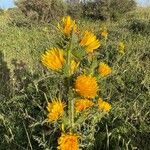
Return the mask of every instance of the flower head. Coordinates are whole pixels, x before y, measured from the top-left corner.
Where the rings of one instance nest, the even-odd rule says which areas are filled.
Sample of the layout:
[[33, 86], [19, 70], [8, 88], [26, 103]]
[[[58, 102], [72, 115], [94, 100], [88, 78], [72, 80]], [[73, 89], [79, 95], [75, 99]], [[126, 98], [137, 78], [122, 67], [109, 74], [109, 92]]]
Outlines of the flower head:
[[106, 27], [104, 27], [101, 32], [101, 36], [105, 38], [106, 40], [108, 36], [108, 32]]
[[107, 102], [103, 101], [101, 97], [100, 99], [99, 97], [98, 104], [99, 109], [104, 111], [109, 112], [111, 108], [111, 105]]
[[73, 30], [76, 31], [77, 25], [76, 27], [75, 21], [72, 20], [70, 16], [66, 16], [64, 17], [63, 17], [61, 26], [59, 23], [58, 26], [58, 27], [62, 33], [63, 32], [65, 35], [69, 36]]
[[118, 49], [119, 53], [124, 54], [125, 52], [125, 44], [122, 42], [121, 41], [118, 45]]
[[103, 77], [107, 76], [107, 75], [111, 74], [112, 70], [108, 65], [104, 63], [100, 63], [98, 69], [99, 74]]
[[59, 144], [58, 149], [59, 150], [78, 150], [79, 149], [78, 138], [80, 137], [74, 134], [70, 133], [68, 134], [62, 134], [60, 138], [58, 140], [58, 146]]
[[83, 75], [79, 75], [81, 76], [78, 76], [75, 82], [75, 89], [77, 92], [78, 93], [82, 96], [89, 98], [94, 98], [96, 96], [98, 88], [97, 82], [95, 77]]
[[80, 45], [84, 47], [85, 47], [87, 53], [91, 53], [100, 46], [100, 42], [92, 32], [90, 32], [86, 31], [83, 37], [80, 42]]
[[75, 60], [71, 60], [71, 71], [70, 69], [71, 73], [72, 75], [77, 69], [79, 65], [79, 61], [78, 64]]
[[48, 69], [57, 70], [61, 69], [64, 63], [64, 53], [62, 49], [54, 48], [51, 49], [46, 51], [45, 54], [42, 54], [42, 58], [41, 60], [44, 66], [46, 66]]
[[48, 121], [50, 121], [48, 122], [57, 121], [62, 115], [63, 117], [64, 111], [65, 104], [59, 99], [54, 99], [52, 102], [48, 103], [47, 109], [48, 113], [47, 118], [48, 116]]
[[75, 104], [75, 108], [76, 112], [80, 112], [84, 110], [89, 108], [90, 107], [94, 105], [94, 104], [91, 100], [85, 99], [80, 99], [78, 100], [77, 100]]

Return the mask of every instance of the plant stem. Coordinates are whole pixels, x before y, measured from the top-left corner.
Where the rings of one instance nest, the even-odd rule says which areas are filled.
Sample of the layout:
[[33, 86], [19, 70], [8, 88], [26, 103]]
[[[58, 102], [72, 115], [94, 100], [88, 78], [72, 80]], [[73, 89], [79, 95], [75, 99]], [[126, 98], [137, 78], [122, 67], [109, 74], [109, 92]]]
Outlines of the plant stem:
[[71, 69], [70, 71], [71, 65], [71, 55], [72, 45], [72, 41], [73, 31], [70, 39], [70, 41], [67, 52], [67, 69], [68, 83], [68, 91], [69, 89], [68, 94], [68, 108], [69, 120], [71, 128], [72, 131], [74, 124], [74, 100], [71, 95], [70, 88], [70, 81]]

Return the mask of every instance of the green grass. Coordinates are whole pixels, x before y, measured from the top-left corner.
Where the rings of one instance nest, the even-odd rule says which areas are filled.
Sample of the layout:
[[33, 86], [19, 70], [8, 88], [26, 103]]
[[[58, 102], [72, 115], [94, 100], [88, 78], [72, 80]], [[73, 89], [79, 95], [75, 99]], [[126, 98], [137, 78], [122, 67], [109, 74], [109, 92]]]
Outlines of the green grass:
[[52, 27], [50, 28], [49, 26], [49, 30], [51, 31], [44, 31], [45, 27], [27, 28], [24, 27], [20, 28], [19, 28], [15, 26], [8, 25], [9, 21], [9, 17], [6, 17], [8, 18], [2, 16], [0, 19], [2, 21], [0, 25], [1, 33], [1, 41], [0, 46], [5, 56], [5, 60], [7, 61], [9, 66], [10, 66], [12, 58], [13, 59], [22, 60], [32, 69], [38, 64], [39, 60], [39, 55], [46, 49], [52, 46], [54, 41], [54, 37], [55, 35]]
[[[0, 16], [0, 51], [5, 56], [0, 58], [0, 79], [0, 141], [1, 145], [0, 150], [28, 150], [32, 149], [37, 150], [42, 150], [54, 149], [56, 142], [55, 137], [59, 134], [52, 126], [48, 127], [43, 124], [43, 120], [45, 119], [45, 97], [49, 98], [57, 93], [57, 90], [60, 85], [59, 79], [46, 78], [45, 74], [40, 64], [40, 54], [46, 49], [54, 45], [57, 41], [57, 34], [51, 24], [45, 28], [45, 26], [27, 28], [23, 27], [18, 27], [10, 25], [9, 16], [6, 14]], [[103, 150], [108, 149], [112, 150], [121, 149], [131, 149], [148, 150], [150, 146], [149, 137], [150, 139], [150, 109], [150, 43], [150, 35], [141, 33], [137, 34], [131, 32], [128, 28], [128, 17], [116, 22], [106, 22], [83, 20], [79, 22], [82, 30], [90, 28], [98, 35], [100, 26], [106, 25], [109, 30], [109, 39], [107, 45], [107, 52], [104, 48], [103, 42], [100, 50], [103, 55], [100, 59], [105, 61], [111, 65], [114, 70], [112, 76], [101, 81], [101, 95], [106, 99], [111, 101], [113, 108], [110, 114], [99, 123], [100, 130], [95, 135], [96, 138], [93, 150]], [[128, 14], [132, 20], [134, 18], [150, 21], [150, 17], [149, 8], [145, 9], [140, 8]], [[117, 45], [119, 41], [124, 41], [126, 45], [126, 54], [122, 57], [117, 54]], [[13, 59], [16, 59], [18, 64], [14, 63]]]

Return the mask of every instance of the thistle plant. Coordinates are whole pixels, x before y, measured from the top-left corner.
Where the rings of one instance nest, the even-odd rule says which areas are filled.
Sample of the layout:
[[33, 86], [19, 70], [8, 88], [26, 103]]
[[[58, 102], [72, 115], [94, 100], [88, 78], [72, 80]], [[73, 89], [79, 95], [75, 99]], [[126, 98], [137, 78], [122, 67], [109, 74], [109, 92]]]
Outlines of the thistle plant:
[[[62, 150], [76, 150], [85, 148], [88, 149], [93, 145], [94, 138], [94, 134], [96, 131], [96, 126], [98, 122], [100, 122], [101, 118], [105, 116], [109, 112], [111, 108], [111, 103], [104, 101], [100, 94], [100, 88], [99, 81], [103, 78], [108, 76], [112, 73], [112, 69], [106, 63], [98, 61], [97, 56], [98, 56], [97, 49], [100, 49], [101, 43], [99, 39], [93, 33], [89, 31], [81, 32], [77, 26], [76, 22], [69, 16], [63, 18], [61, 22], [58, 24], [57, 29], [60, 33], [61, 37], [56, 47], [51, 48], [44, 53], [41, 57], [41, 61], [44, 66], [50, 71], [60, 76], [65, 82], [66, 93], [62, 95], [57, 96], [50, 99], [47, 105], [47, 117], [46, 121], [51, 124], [57, 123], [60, 127], [61, 133], [60, 137], [58, 137], [58, 145], [57, 149]], [[103, 33], [105, 39], [109, 35], [105, 30]]]

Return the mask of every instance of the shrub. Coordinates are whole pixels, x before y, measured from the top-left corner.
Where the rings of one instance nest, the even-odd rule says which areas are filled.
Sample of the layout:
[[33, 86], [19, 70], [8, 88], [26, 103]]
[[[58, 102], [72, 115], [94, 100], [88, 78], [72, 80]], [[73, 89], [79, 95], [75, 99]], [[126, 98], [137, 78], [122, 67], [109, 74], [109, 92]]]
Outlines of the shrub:
[[134, 9], [136, 5], [135, 1], [133, 0], [121, 0], [121, 3], [120, 0], [111, 0], [110, 3], [110, 9], [109, 7], [110, 15], [111, 19], [115, 20], [116, 19], [123, 15], [124, 14]]
[[60, 0], [30, 0], [31, 1], [25, 0], [18, 0], [16, 3], [16, 4], [18, 7], [26, 17], [30, 20], [34, 22], [38, 22], [47, 23], [51, 21], [53, 19], [59, 19], [57, 18], [61, 17], [66, 14], [66, 6], [64, 2]]
[[129, 29], [130, 30], [135, 33], [139, 33], [146, 34], [150, 33], [149, 28], [150, 30], [150, 21], [137, 19], [133, 19], [135, 20], [131, 20], [129, 26], [128, 25]]
[[74, 3], [68, 3], [67, 8], [67, 14], [68, 14], [74, 18], [81, 18], [83, 15], [83, 8], [81, 3], [77, 3], [73, 4]]
[[108, 5], [107, 1], [96, 1], [92, 2], [88, 2], [83, 4], [83, 6], [84, 16], [92, 18], [97, 19], [105, 20], [108, 19], [109, 16]]
[[84, 3], [84, 15], [90, 17], [103, 20], [112, 19], [114, 20], [115, 19], [119, 17], [125, 13], [133, 9], [136, 5], [135, 1], [133, 0], [121, 0], [123, 1], [117, 0], [94, 0], [96, 1]]
[[8, 11], [10, 18], [10, 23], [8, 24], [13, 25], [20, 27], [27, 27], [31, 26], [31, 21], [17, 8], [13, 8], [15, 9], [11, 9]]

